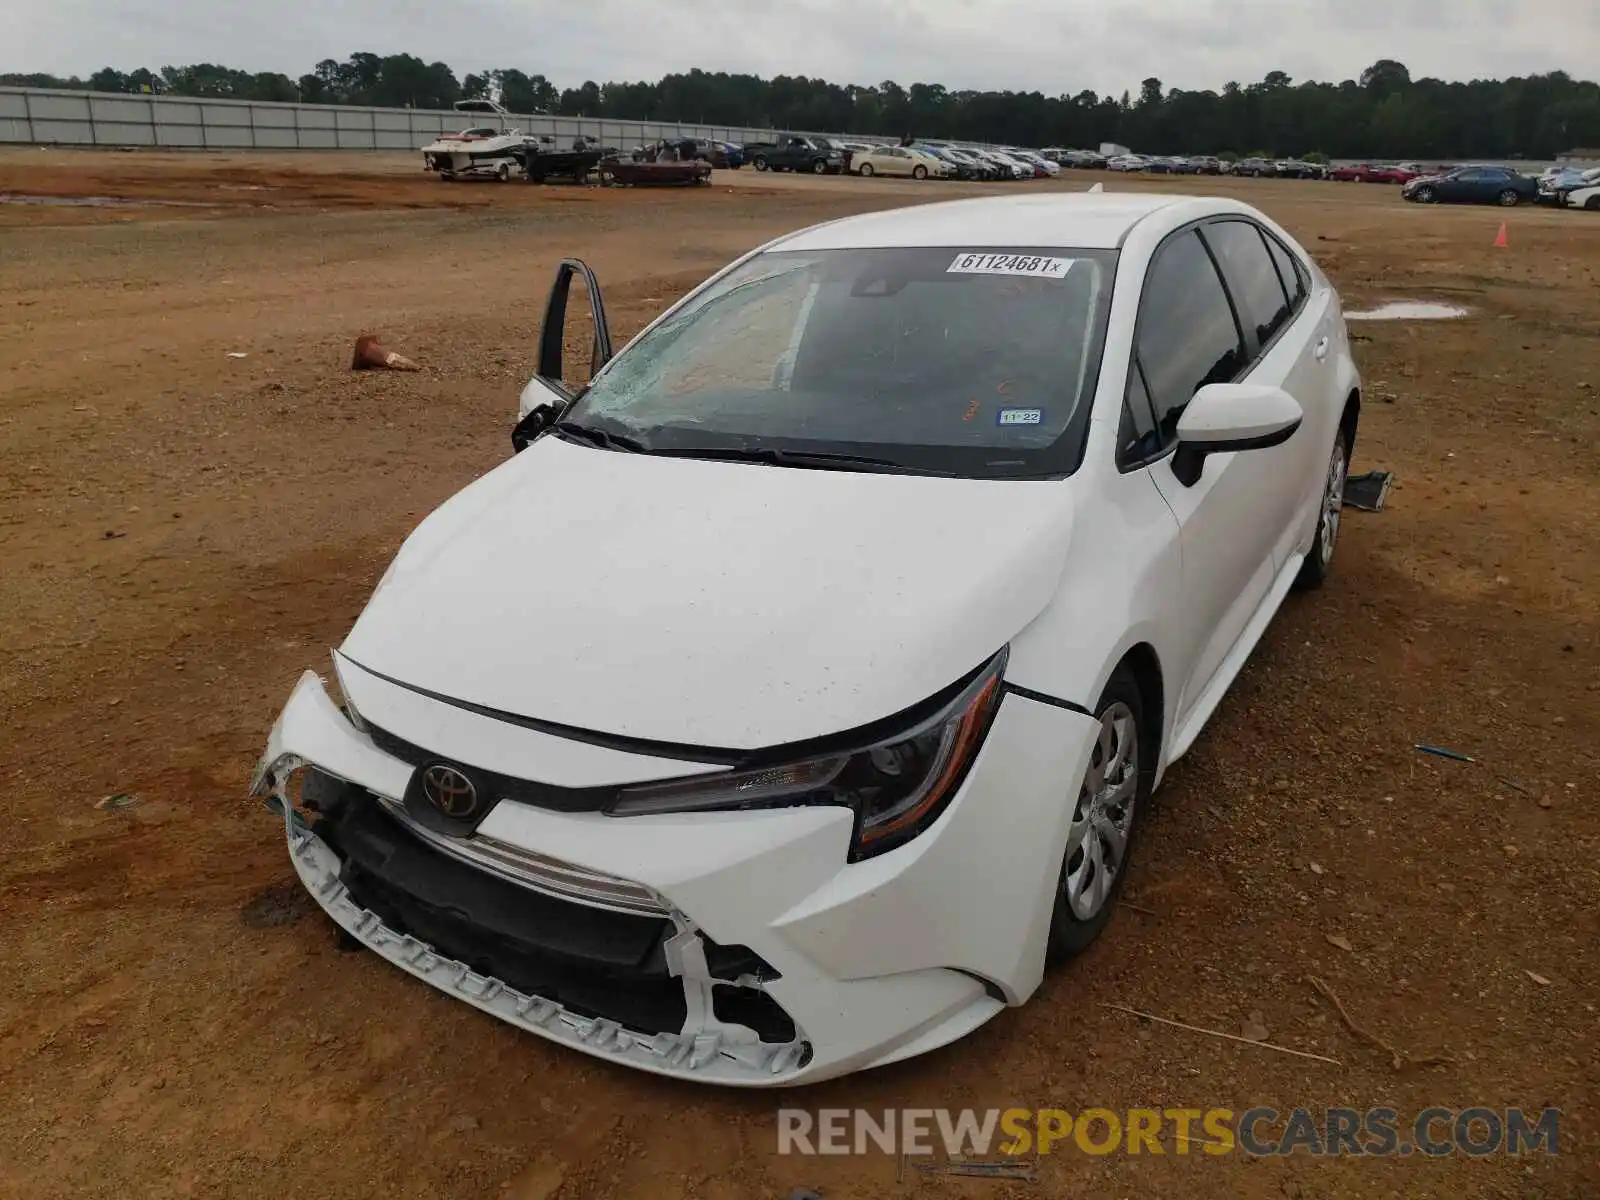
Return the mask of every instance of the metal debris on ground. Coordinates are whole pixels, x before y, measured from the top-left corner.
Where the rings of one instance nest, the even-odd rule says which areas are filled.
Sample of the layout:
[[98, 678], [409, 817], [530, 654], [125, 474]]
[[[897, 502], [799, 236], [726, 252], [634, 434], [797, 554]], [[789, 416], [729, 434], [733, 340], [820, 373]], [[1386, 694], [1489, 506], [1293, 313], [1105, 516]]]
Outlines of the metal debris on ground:
[[127, 793], [118, 793], [101, 798], [94, 806], [99, 811], [113, 811], [124, 810], [135, 806], [138, 802], [135, 795]]
[[1394, 477], [1392, 472], [1377, 470], [1360, 475], [1346, 476], [1342, 503], [1363, 511], [1377, 512], [1382, 510]]
[[943, 1162], [918, 1163], [917, 1168], [925, 1173], [970, 1177], [1007, 1179], [1016, 1179], [1028, 1182], [1038, 1182], [1037, 1160], [1006, 1161], [953, 1159]]
[[363, 335], [356, 340], [351, 366], [351, 370], [383, 369], [414, 372], [422, 369], [419, 364], [382, 346], [373, 335]]
[[[1424, 744], [1415, 744], [1414, 749], [1418, 752], [1459, 762], [1482, 765], [1477, 757], [1448, 749]], [[1491, 769], [1491, 773], [1497, 781], [1524, 795], [1535, 796], [1535, 791], [1516, 779]], [[1550, 807], [1542, 802], [1540, 807]]]

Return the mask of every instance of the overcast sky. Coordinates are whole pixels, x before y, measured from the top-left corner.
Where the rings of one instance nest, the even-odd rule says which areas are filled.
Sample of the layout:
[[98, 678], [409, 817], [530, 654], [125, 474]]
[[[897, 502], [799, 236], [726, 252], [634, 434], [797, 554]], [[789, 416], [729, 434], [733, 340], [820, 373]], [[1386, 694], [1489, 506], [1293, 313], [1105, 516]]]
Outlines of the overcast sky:
[[1583, 79], [1600, 76], [1600, 3], [1591, 0], [745, 0], [137, 0], [0, 0], [5, 12], [0, 71], [87, 75], [107, 64], [125, 70], [205, 61], [299, 76], [323, 58], [343, 59], [353, 51], [409, 52], [464, 73], [506, 66], [544, 74], [562, 88], [593, 80], [648, 80], [689, 68], [817, 76], [844, 83], [937, 81], [949, 87], [1117, 93], [1154, 74], [1169, 87], [1217, 88], [1230, 79], [1249, 83], [1278, 68], [1297, 80], [1353, 78], [1379, 57], [1397, 58], [1417, 77], [1498, 77], [1563, 69]]

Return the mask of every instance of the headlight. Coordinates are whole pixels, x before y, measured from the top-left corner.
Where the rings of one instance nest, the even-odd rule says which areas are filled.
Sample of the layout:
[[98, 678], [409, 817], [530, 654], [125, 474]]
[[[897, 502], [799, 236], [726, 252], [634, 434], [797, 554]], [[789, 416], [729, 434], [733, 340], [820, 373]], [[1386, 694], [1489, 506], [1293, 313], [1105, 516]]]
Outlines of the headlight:
[[854, 811], [855, 823], [850, 858], [854, 861], [888, 851], [915, 837], [936, 820], [956, 793], [989, 728], [999, 704], [1006, 653], [1004, 649], [949, 695], [933, 701], [931, 711], [915, 717], [907, 728], [837, 752], [800, 757], [790, 762], [622, 788], [606, 811], [613, 816], [823, 805], [847, 806]]

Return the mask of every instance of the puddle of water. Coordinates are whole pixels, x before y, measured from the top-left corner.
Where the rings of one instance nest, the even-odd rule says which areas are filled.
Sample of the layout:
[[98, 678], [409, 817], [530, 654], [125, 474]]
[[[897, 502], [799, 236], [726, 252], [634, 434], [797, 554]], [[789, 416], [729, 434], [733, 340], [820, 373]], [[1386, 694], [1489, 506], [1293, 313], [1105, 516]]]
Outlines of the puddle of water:
[[106, 196], [59, 196], [19, 194], [0, 192], [0, 204], [28, 205], [52, 207], [82, 207], [105, 208], [151, 206], [194, 207], [214, 207], [206, 202], [177, 200], [129, 198]]
[[1433, 302], [1405, 301], [1397, 301], [1384, 304], [1374, 309], [1365, 311], [1345, 311], [1346, 320], [1442, 320], [1459, 318], [1469, 315], [1469, 310], [1459, 306]]

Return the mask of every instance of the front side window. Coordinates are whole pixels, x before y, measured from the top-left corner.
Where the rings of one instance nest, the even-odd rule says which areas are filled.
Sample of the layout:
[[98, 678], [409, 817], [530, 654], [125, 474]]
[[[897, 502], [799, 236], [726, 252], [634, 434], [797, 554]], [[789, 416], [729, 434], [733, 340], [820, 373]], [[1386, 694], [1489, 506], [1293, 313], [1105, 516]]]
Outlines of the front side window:
[[1254, 223], [1230, 219], [1205, 226], [1203, 235], [1222, 269], [1243, 324], [1254, 333], [1255, 346], [1266, 346], [1292, 315], [1289, 300], [1262, 234]]
[[604, 369], [568, 413], [569, 420], [633, 438], [653, 453], [748, 456], [753, 450], [859, 456], [897, 469], [987, 477], [1059, 476], [1077, 468], [1097, 378], [1117, 254], [1102, 250], [949, 248], [770, 251], [741, 264], [645, 334]]
[[1245, 349], [1228, 295], [1209, 253], [1193, 229], [1170, 238], [1159, 248], [1146, 276], [1138, 321], [1136, 353], [1163, 446], [1175, 443], [1178, 421], [1195, 392], [1208, 383], [1233, 381], [1246, 363]]

